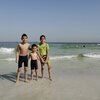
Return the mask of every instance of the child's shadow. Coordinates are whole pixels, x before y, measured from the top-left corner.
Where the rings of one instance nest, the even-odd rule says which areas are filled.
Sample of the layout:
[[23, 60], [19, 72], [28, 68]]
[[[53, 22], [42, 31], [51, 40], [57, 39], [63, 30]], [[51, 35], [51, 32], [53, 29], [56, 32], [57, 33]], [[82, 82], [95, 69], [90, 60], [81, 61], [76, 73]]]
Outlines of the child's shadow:
[[[0, 74], [0, 78], [1, 80], [5, 80], [5, 79], [10, 81], [16, 83], [16, 77], [17, 73], [15, 72], [10, 72], [12, 73], [4, 74]], [[24, 74], [21, 73], [20, 77], [20, 81], [23, 81], [24, 77]], [[30, 79], [30, 74], [28, 74], [28, 79]], [[40, 76], [38, 76], [38, 78], [43, 78]], [[36, 77], [35, 74], [34, 77]]]
[[3, 74], [1, 75], [0, 73], [0, 79], [2, 80], [6, 80], [4, 79], [11, 81], [15, 83], [16, 81], [15, 82], [16, 78], [16, 73], [14, 72], [12, 72], [8, 74]]

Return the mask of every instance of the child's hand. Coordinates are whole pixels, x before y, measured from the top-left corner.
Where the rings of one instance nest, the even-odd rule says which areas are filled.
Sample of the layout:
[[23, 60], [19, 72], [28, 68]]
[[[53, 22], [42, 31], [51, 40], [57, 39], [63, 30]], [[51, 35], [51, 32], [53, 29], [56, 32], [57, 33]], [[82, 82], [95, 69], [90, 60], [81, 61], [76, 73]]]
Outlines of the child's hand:
[[48, 61], [47, 60], [43, 63], [47, 64]]
[[42, 57], [41, 62], [44, 63], [45, 63], [44, 59]]
[[18, 63], [18, 59], [17, 58], [15, 62]]

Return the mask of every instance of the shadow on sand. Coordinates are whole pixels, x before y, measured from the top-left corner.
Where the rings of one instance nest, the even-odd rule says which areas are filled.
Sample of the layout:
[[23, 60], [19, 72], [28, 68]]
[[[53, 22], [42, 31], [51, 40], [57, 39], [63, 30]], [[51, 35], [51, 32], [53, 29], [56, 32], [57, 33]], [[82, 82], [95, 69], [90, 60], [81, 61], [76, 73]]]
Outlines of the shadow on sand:
[[[17, 73], [15, 72], [10, 72], [12, 73], [4, 74], [0, 74], [0, 78], [1, 80], [5, 80], [5, 79], [10, 81], [16, 83], [16, 79]], [[21, 73], [20, 77], [20, 81], [23, 81], [24, 77], [24, 74]]]
[[0, 73], [0, 78], [1, 80], [5, 80], [5, 79], [15, 83], [16, 81], [16, 73], [14, 72], [12, 72], [7, 74], [3, 74], [1, 75]]
[[[17, 73], [15, 72], [10, 72], [12, 73], [4, 74], [0, 74], [0, 80], [5, 80], [5, 79], [12, 82], [16, 83], [16, 77]], [[24, 74], [22, 72], [20, 76], [20, 81], [23, 81], [24, 77]], [[28, 74], [28, 78], [30, 81], [30, 74]], [[40, 76], [38, 76], [38, 78], [43, 78]], [[36, 77], [35, 74], [34, 77]]]

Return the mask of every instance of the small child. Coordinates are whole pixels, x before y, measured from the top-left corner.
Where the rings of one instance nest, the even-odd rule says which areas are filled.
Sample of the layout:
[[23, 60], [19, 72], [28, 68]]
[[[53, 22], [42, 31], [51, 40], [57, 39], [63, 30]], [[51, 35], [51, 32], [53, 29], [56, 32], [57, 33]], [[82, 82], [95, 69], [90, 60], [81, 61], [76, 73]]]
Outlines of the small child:
[[36, 77], [36, 80], [38, 80], [38, 61], [37, 61], [39, 58], [39, 56], [37, 52], [37, 45], [35, 44], [33, 44], [31, 49], [32, 51], [29, 55], [29, 56], [31, 59], [31, 64], [30, 62], [31, 66], [31, 78], [33, 81], [33, 74], [35, 68]]
[[52, 80], [51, 77], [51, 67], [49, 59], [49, 46], [47, 42], [46, 44], [46, 39], [45, 35], [41, 35], [40, 38], [40, 43], [38, 44], [38, 48], [40, 55], [44, 61], [41, 61], [41, 70], [42, 78], [44, 78], [44, 65], [46, 64], [48, 67], [48, 71], [49, 79]]
[[17, 84], [19, 81], [19, 79], [22, 66], [22, 63], [24, 63], [24, 74], [25, 82], [28, 82], [27, 77], [28, 63], [28, 50], [30, 49], [30, 45], [31, 44], [27, 43], [27, 38], [29, 37], [25, 34], [24, 33], [21, 37], [22, 42], [18, 44], [17, 48], [16, 52], [17, 50], [16, 55], [16, 63], [18, 63], [17, 77], [16, 82]]

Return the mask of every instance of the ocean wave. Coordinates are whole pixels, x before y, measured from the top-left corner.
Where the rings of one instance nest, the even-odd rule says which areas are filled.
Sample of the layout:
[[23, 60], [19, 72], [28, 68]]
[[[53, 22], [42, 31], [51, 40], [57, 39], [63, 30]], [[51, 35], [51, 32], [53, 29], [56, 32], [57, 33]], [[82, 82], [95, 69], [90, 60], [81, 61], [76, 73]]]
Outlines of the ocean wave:
[[[76, 56], [53, 56], [55, 57], [50, 57], [50, 60], [54, 60], [65, 59], [70, 59]], [[7, 58], [3, 59], [0, 59], [0, 60], [7, 61], [15, 61], [15, 58]]]
[[100, 46], [100, 44], [96, 44], [99, 46]]
[[100, 58], [100, 54], [96, 54], [90, 53], [88, 54], [84, 54], [85, 57], [94, 58]]
[[0, 54], [10, 54], [14, 52], [15, 48], [7, 48], [1, 47], [0, 50]]
[[67, 55], [65, 56], [58, 56], [50, 57], [51, 60], [64, 59], [70, 59], [78, 56], [74, 55]]
[[66, 59], [79, 58], [84, 58], [82, 57], [86, 58], [84, 57], [91, 58], [100, 58], [100, 54], [92, 53], [86, 53], [88, 54], [84, 54], [72, 55], [60, 56], [56, 56], [50, 57], [51, 60], [55, 60], [62, 59]]
[[[90, 53], [86, 54], [83, 54], [73, 55], [59, 56], [52, 56], [51, 55], [50, 60], [62, 60], [66, 59], [79, 58], [84, 58], [82, 57], [86, 58], [84, 57], [91, 58], [100, 58], [100, 54], [97, 54]], [[7, 58], [3, 59], [0, 59], [0, 60], [7, 61], [15, 61], [15, 58]]]
[[15, 61], [15, 58], [4, 58], [6, 59], [2, 59], [0, 60], [9, 61]]

